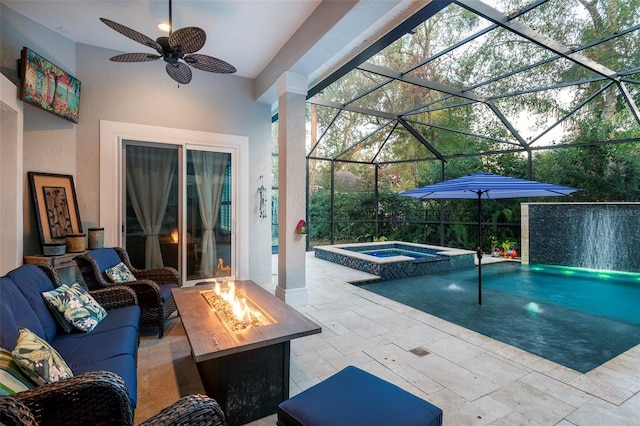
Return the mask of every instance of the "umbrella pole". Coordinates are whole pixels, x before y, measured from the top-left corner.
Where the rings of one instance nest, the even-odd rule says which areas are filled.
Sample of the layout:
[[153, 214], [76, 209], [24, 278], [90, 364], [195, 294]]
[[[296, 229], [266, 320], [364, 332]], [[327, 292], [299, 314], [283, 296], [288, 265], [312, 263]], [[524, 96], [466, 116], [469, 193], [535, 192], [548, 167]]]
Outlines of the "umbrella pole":
[[481, 247], [482, 238], [481, 237], [481, 231], [482, 227], [481, 222], [481, 198], [482, 192], [478, 192], [478, 227], [477, 231], [478, 237], [477, 253], [478, 263], [478, 304], [482, 306], [482, 271], [481, 273], [482, 265], [482, 257], [483, 255]]

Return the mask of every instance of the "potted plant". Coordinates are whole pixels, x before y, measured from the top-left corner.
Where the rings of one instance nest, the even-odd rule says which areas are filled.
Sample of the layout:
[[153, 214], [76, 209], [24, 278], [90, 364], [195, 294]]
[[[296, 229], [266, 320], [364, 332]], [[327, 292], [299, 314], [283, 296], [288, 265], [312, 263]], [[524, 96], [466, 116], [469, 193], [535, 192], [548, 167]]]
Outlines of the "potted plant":
[[499, 257], [500, 255], [500, 249], [498, 245], [498, 240], [496, 236], [493, 235], [489, 237], [491, 248], [492, 246], [491, 255], [493, 257]]
[[504, 257], [513, 258], [517, 257], [517, 252], [515, 249], [515, 242], [512, 242], [508, 240], [505, 240], [501, 245], [502, 250], [502, 254]]

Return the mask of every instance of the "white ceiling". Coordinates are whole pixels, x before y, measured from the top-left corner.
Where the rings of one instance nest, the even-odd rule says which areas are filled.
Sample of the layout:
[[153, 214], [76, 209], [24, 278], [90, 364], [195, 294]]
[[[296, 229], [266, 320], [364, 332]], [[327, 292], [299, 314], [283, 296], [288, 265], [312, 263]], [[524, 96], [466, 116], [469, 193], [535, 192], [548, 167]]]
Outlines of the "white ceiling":
[[[371, 37], [399, 19], [418, 3], [424, 5], [426, 1], [406, 0], [323, 0], [299, 0], [173, 0], [173, 28], [192, 26], [204, 28], [208, 39], [203, 49], [198, 52], [219, 58], [237, 67], [237, 75], [258, 80], [262, 74], [273, 74], [258, 96], [262, 95], [283, 71], [299, 72], [309, 76], [310, 81], [347, 59]], [[169, 0], [0, 0], [6, 6], [76, 42], [112, 49], [121, 52], [153, 52], [150, 48], [129, 39], [101, 23], [99, 18], [104, 17], [131, 28], [154, 39], [167, 34], [156, 28], [160, 21], [168, 22]], [[307, 39], [296, 42], [296, 37]], [[282, 58], [284, 52], [290, 58]], [[276, 62], [281, 64], [274, 68]]]

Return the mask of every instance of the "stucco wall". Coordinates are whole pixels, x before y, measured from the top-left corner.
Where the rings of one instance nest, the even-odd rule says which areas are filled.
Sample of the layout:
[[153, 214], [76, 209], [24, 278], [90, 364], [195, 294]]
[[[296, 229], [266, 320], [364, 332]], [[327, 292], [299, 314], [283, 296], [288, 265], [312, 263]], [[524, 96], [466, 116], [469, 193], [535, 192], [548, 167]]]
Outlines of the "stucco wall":
[[[258, 282], [269, 282], [271, 278], [271, 260], [265, 254], [271, 252], [270, 220], [258, 219], [258, 198], [250, 195], [259, 187], [259, 175], [271, 176], [271, 153], [270, 106], [253, 101], [253, 80], [231, 75], [219, 75], [196, 70], [190, 85], [178, 85], [167, 75], [162, 62], [127, 64], [109, 62], [108, 58], [121, 52], [76, 43], [18, 14], [5, 6], [0, 4], [2, 61], [1, 70], [11, 80], [18, 83], [15, 64], [22, 46], [29, 47], [77, 77], [82, 82], [79, 123], [75, 125], [32, 106], [25, 106], [24, 170], [68, 174], [74, 175], [81, 217], [85, 228], [99, 224], [99, 120], [107, 120], [237, 135], [248, 137], [250, 170], [240, 171], [248, 175], [250, 191], [249, 199], [241, 202], [239, 208], [249, 210], [251, 237], [248, 261], [250, 278]], [[25, 253], [39, 251], [38, 238], [34, 223], [32, 209], [25, 178]]]
[[[75, 175], [76, 171], [76, 125], [31, 105], [25, 105], [23, 109], [24, 115], [24, 141], [23, 145], [24, 167], [24, 230], [24, 254], [39, 253], [39, 237], [26, 177], [26, 173], [30, 171]], [[2, 53], [1, 72], [11, 81], [19, 87], [19, 75], [17, 69], [17, 61], [20, 57], [24, 45], [43, 56], [71, 74], [76, 75], [75, 43], [0, 4], [1, 31], [0, 38]]]

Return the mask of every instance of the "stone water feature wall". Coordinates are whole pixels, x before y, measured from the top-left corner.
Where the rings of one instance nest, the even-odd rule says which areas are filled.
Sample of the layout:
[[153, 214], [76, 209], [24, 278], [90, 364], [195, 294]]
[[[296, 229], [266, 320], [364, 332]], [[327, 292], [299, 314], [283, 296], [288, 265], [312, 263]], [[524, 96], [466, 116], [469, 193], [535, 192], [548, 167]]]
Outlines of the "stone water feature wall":
[[640, 272], [640, 203], [522, 203], [521, 227], [522, 263], [558, 265], [604, 270], [632, 272]]

